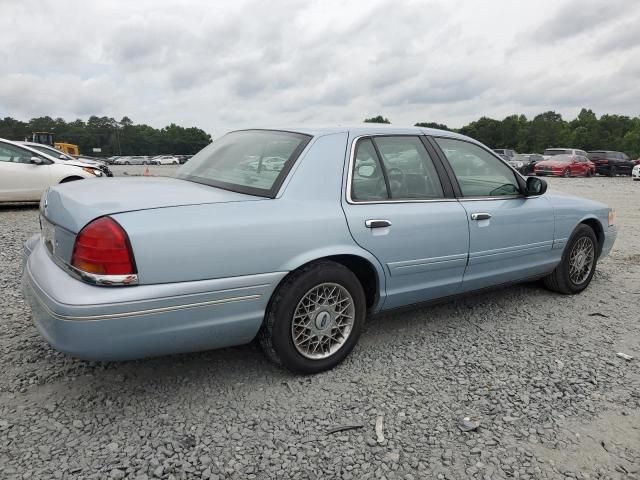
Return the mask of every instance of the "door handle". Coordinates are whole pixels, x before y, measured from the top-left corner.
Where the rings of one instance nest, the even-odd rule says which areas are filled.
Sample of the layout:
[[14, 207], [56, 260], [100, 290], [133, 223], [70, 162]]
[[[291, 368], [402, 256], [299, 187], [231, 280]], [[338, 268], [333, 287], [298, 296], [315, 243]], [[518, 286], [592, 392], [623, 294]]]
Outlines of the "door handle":
[[483, 220], [487, 220], [491, 218], [492, 216], [491, 214], [487, 213], [472, 213], [471, 215], [471, 219], [474, 220], [478, 221]]
[[365, 226], [372, 229], [375, 228], [380, 228], [389, 227], [393, 224], [388, 220], [380, 219], [370, 219], [365, 221]]

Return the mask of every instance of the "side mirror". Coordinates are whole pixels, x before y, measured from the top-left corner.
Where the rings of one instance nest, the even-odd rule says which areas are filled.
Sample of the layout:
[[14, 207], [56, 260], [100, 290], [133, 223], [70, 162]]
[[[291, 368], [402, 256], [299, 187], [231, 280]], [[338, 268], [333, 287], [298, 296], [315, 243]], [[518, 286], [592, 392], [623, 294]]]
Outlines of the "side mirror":
[[375, 166], [373, 165], [362, 165], [358, 168], [357, 172], [359, 176], [364, 178], [368, 178], [372, 177], [375, 172]]
[[540, 178], [536, 177], [527, 177], [526, 186], [526, 196], [534, 196], [541, 195], [545, 193], [547, 189], [547, 185], [546, 181]]
[[34, 156], [30, 158], [29, 163], [32, 164], [37, 165], [41, 165], [44, 163], [42, 159]]

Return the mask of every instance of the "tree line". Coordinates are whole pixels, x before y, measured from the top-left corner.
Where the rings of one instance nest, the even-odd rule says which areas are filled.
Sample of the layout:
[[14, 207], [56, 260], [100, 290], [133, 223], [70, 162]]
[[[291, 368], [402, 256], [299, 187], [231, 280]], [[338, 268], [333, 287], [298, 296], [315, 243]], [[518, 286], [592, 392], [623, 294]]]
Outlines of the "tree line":
[[[212, 141], [211, 136], [201, 129], [194, 127], [187, 128], [173, 124], [159, 129], [143, 124], [134, 124], [132, 120], [125, 116], [119, 122], [110, 117], [91, 116], [86, 122], [80, 119], [68, 122], [61, 118], [54, 119], [47, 116], [32, 119], [26, 122], [7, 117], [0, 119], [0, 138], [12, 140], [31, 140], [33, 132], [52, 132], [56, 142], [64, 142], [78, 145], [82, 154], [103, 156], [122, 155], [194, 154]], [[93, 148], [101, 148], [101, 153], [93, 153]]]
[[[450, 128], [443, 124], [432, 122], [419, 122], [416, 126], [435, 128], [458, 132], [476, 139], [492, 148], [510, 148], [522, 153], [541, 153], [548, 147], [562, 147], [588, 150], [611, 150], [625, 152], [632, 158], [640, 158], [640, 116], [636, 117], [604, 114], [598, 118], [592, 110], [583, 108], [575, 119], [568, 121], [563, 119], [561, 115], [553, 111], [541, 113], [530, 120], [524, 115], [512, 115], [500, 120], [483, 117], [458, 129]], [[364, 119], [368, 123], [390, 123], [389, 119], [380, 116]]]

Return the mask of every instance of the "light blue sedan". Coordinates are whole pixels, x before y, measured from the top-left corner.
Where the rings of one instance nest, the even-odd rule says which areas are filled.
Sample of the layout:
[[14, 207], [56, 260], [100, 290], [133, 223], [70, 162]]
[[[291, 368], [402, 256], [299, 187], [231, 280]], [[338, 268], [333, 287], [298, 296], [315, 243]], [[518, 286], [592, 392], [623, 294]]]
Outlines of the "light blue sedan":
[[41, 234], [26, 241], [23, 286], [38, 330], [54, 348], [85, 359], [119, 360], [240, 345], [258, 339], [270, 359], [294, 371], [310, 373], [330, 369], [344, 359], [354, 347], [369, 314], [521, 281], [541, 278], [549, 289], [565, 294], [579, 293], [590, 284], [598, 259], [608, 254], [616, 237], [613, 212], [604, 204], [565, 195], [547, 193], [544, 179], [523, 177], [481, 143], [462, 135], [433, 129], [360, 126], [353, 128], [295, 128], [279, 130], [246, 130], [231, 132], [206, 147], [179, 170], [175, 178], [123, 178], [102, 182], [78, 182], [50, 188], [40, 203]]

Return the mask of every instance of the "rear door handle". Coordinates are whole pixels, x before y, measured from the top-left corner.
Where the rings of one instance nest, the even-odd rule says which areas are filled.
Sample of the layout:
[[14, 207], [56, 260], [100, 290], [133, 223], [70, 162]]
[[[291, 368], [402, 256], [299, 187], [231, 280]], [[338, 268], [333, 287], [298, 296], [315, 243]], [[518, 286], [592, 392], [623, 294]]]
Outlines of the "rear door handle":
[[393, 224], [388, 220], [380, 219], [370, 219], [365, 221], [365, 226], [372, 229], [375, 228], [380, 228], [389, 227]]
[[474, 220], [478, 221], [483, 220], [487, 220], [491, 218], [492, 216], [491, 214], [487, 213], [472, 213], [471, 215], [471, 219]]

